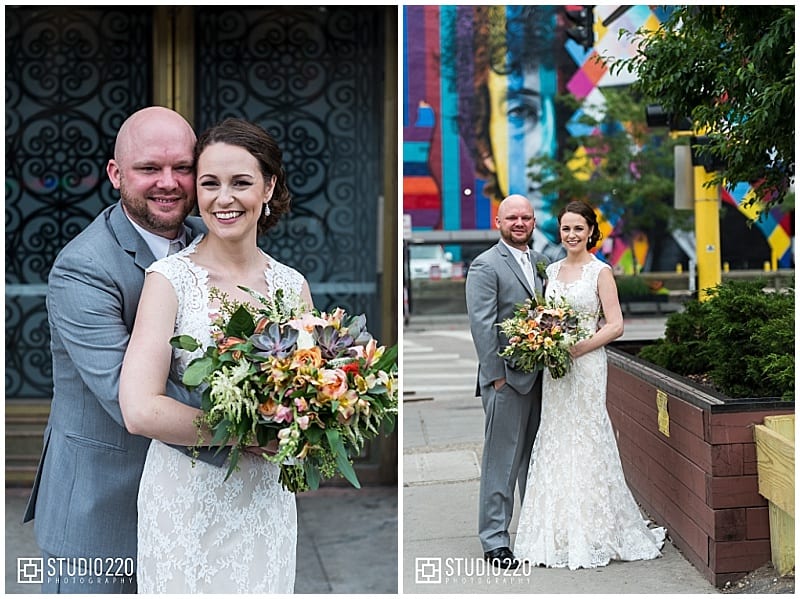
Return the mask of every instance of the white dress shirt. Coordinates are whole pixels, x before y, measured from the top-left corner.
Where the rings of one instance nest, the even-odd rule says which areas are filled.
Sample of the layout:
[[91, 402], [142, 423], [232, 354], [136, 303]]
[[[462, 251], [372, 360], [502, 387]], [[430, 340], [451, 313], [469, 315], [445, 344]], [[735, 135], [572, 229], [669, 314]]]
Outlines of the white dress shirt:
[[[168, 254], [171, 241], [174, 241], [155, 234], [145, 229], [128, 217], [129, 220], [136, 230], [141, 235], [152, 252], [156, 260], [166, 257]], [[176, 239], [181, 239], [185, 248], [186, 234], [185, 226], [181, 233]]]
[[532, 261], [531, 263], [530, 250], [524, 251], [513, 247], [503, 241], [506, 246], [511, 252], [519, 264], [522, 271], [529, 283], [531, 289], [535, 290], [535, 280]]

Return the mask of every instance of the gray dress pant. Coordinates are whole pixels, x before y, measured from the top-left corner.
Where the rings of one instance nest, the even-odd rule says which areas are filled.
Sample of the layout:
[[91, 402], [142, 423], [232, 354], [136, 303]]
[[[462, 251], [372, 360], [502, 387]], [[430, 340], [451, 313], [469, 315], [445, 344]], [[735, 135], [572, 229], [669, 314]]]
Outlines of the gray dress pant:
[[518, 485], [521, 502], [524, 498], [529, 463], [541, 413], [541, 376], [539, 376], [530, 391], [524, 394], [519, 393], [507, 383], [497, 392], [491, 384], [480, 389], [485, 415], [484, 443], [481, 470], [479, 501], [479, 536], [484, 552], [511, 545], [508, 529], [512, 518], [514, 503], [514, 485]]

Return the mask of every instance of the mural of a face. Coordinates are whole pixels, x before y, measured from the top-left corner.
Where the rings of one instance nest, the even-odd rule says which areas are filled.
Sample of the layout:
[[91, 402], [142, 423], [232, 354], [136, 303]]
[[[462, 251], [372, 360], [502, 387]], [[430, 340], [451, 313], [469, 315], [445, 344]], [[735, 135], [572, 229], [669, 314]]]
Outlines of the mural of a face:
[[543, 74], [546, 78], [550, 73], [542, 73], [542, 68], [537, 65], [520, 73], [499, 74], [491, 70], [488, 79], [489, 103], [489, 133], [492, 155], [486, 166], [495, 173], [500, 194], [504, 196], [519, 194], [528, 196], [538, 214], [548, 215], [550, 211], [536, 190], [531, 188], [528, 163], [532, 158], [553, 153], [555, 144], [555, 121], [552, 95], [543, 93]]
[[[554, 197], [542, 197], [530, 180], [530, 159], [545, 156], [568, 160], [573, 151], [570, 136], [591, 134], [591, 128], [580, 123], [580, 115], [589, 104], [602, 104], [604, 89], [628, 86], [636, 79], [629, 74], [614, 73], [594, 60], [595, 55], [633, 58], [637, 48], [619, 33], [644, 27], [655, 30], [668, 10], [648, 5], [630, 5], [606, 27], [595, 28], [595, 47], [586, 50], [564, 35], [563, 5], [454, 5], [404, 6], [403, 183], [404, 212], [413, 218], [414, 229], [483, 230], [493, 229], [500, 201], [515, 192], [529, 197], [538, 217], [532, 245], [554, 259], [561, 250]], [[694, 252], [693, 241], [678, 235], [673, 242], [665, 231], [644, 231], [630, 244], [620, 232], [623, 222], [597, 202], [602, 217], [599, 223], [605, 242], [598, 253], [622, 272], [633, 272], [634, 264], [652, 264], [655, 270], [669, 270]], [[794, 260], [792, 214], [777, 213], [757, 222], [765, 240], [769, 240], [768, 255], [779, 257], [781, 266], [790, 267]], [[734, 190], [722, 192], [722, 200], [741, 211], [751, 186], [742, 184]], [[594, 23], [605, 23], [620, 6], [595, 5]], [[578, 108], [555, 101], [563, 93], [585, 104]], [[461, 247], [456, 245], [450, 249], [457, 254]], [[654, 234], [657, 243], [647, 241]]]
[[532, 185], [529, 174], [531, 159], [543, 156], [555, 156], [557, 145], [554, 100], [557, 88], [557, 75], [552, 61], [555, 23], [555, 15], [551, 7], [489, 7], [485, 13], [485, 34], [475, 45], [484, 48], [485, 77], [478, 78], [478, 97], [484, 98], [482, 110], [475, 110], [475, 118], [487, 120], [484, 125], [475, 127], [478, 137], [484, 136], [481, 169], [489, 180], [486, 189], [495, 203], [512, 194], [520, 194], [529, 198], [544, 225], [552, 222], [547, 240], [537, 231], [539, 249], [548, 243], [557, 244], [557, 227], [551, 201], [541, 195]]

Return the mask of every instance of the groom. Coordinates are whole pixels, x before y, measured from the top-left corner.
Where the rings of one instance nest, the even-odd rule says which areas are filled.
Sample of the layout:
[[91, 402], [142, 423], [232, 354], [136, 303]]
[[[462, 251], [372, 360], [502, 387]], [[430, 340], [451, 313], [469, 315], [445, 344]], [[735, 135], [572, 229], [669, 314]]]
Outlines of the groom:
[[508, 341], [497, 326], [501, 321], [512, 316], [517, 305], [543, 291], [543, 281], [537, 274], [536, 264], [550, 262], [546, 257], [528, 249], [535, 223], [534, 211], [530, 202], [525, 196], [514, 194], [504, 199], [498, 208], [496, 223], [502, 240], [481, 254], [471, 263], [466, 282], [466, 301], [472, 337], [479, 359], [478, 386], [485, 414], [484, 441], [479, 500], [479, 536], [486, 560], [503, 568], [515, 568], [519, 565], [510, 548], [509, 526], [514, 504], [514, 484], [518, 483], [521, 501], [525, 491], [528, 468], [534, 440], [538, 429], [541, 406], [541, 379], [538, 373], [527, 374], [513, 369], [498, 355]]
[[[135, 113], [122, 124], [107, 171], [112, 186], [120, 191], [121, 201], [106, 209], [59, 253], [50, 273], [47, 300], [53, 360], [53, 396], [49, 419], [44, 436], [44, 448], [23, 522], [35, 519], [34, 528], [45, 566], [41, 593], [136, 593], [136, 575], [131, 570], [137, 554], [137, 489], [150, 439], [127, 433], [118, 404], [119, 374], [141, 292], [146, 268], [156, 259], [168, 255], [171, 240], [189, 241], [203, 229], [199, 218], [187, 216], [195, 207], [194, 132], [182, 115], [162, 107], [147, 107]], [[112, 576], [73, 576], [84, 563], [97, 564]], [[188, 393], [182, 385], [169, 382], [168, 394], [189, 403]], [[46, 564], [58, 565], [53, 576]], [[214, 462], [204, 451], [199, 459]]]

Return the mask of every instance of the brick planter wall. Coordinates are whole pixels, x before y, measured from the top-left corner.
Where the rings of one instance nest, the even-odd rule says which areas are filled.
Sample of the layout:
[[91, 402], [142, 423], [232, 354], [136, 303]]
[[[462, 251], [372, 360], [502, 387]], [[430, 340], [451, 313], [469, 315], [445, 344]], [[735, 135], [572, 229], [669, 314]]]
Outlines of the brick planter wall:
[[[709, 581], [718, 586], [736, 580], [771, 560], [767, 501], [758, 493], [757, 465], [753, 425], [763, 423], [764, 416], [794, 413], [794, 403], [769, 400], [734, 400], [709, 392], [685, 379], [612, 347], [608, 350], [609, 366], [607, 407], [616, 433], [626, 478], [635, 497], [658, 525], [665, 526], [672, 541]], [[659, 413], [656, 397], [660, 390], [666, 397], [669, 437], [659, 429]]]

